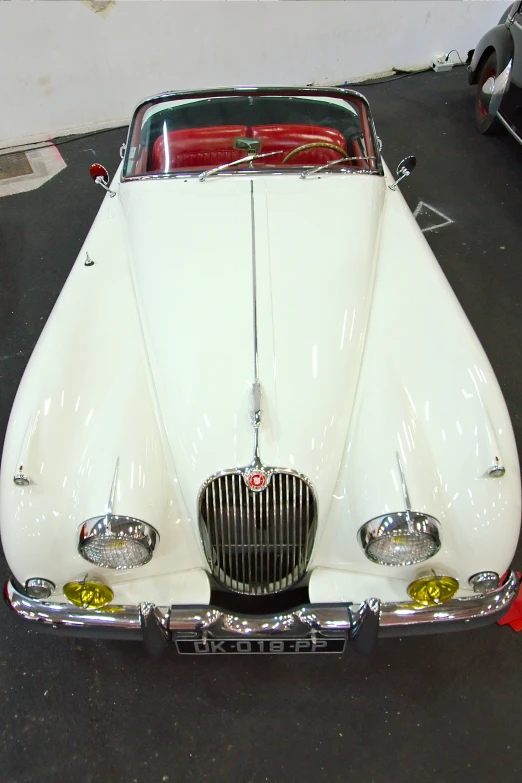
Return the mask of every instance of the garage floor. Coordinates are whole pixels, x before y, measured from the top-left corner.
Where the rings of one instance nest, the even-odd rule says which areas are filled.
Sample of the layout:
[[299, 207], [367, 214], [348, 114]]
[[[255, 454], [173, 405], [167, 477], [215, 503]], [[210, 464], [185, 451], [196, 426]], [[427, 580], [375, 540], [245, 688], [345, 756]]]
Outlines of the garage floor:
[[[521, 780], [522, 635], [496, 625], [473, 633], [381, 641], [372, 659], [360, 659], [349, 651], [343, 658], [239, 657], [181, 658], [171, 648], [159, 662], [150, 662], [139, 644], [80, 642], [27, 632], [0, 606], [0, 781], [16, 783], [199, 781], [250, 783], [290, 781], [381, 783], [420, 780], [436, 783], [488, 783], [497, 778]], [[454, 222], [425, 234], [490, 357], [511, 411], [519, 446], [522, 442], [522, 293], [520, 218], [522, 207], [522, 149], [509, 137], [481, 138], [472, 123], [472, 96], [463, 67], [444, 74], [427, 73], [361, 89], [370, 99], [387, 163], [392, 168], [407, 154], [417, 155], [417, 169], [401, 187], [412, 210], [423, 200]], [[102, 200], [103, 192], [92, 185], [87, 168], [97, 159], [114, 172], [125, 131], [111, 131], [61, 145], [67, 168], [39, 190], [0, 200], [0, 430], [2, 441], [15, 391], [29, 356]], [[444, 220], [431, 212], [420, 216], [425, 227]], [[9, 568], [0, 560], [0, 577], [5, 580]], [[515, 565], [522, 566], [520, 548]]]

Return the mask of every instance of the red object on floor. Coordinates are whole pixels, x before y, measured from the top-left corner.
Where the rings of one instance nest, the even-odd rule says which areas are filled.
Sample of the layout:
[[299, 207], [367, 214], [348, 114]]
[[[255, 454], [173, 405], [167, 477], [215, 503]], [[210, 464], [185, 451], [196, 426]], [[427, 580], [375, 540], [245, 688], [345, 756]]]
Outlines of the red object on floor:
[[[519, 588], [518, 594], [507, 613], [498, 622], [499, 625], [509, 625], [517, 632], [522, 631], [522, 591], [520, 587]], [[516, 572], [520, 580], [522, 577], [522, 573]]]

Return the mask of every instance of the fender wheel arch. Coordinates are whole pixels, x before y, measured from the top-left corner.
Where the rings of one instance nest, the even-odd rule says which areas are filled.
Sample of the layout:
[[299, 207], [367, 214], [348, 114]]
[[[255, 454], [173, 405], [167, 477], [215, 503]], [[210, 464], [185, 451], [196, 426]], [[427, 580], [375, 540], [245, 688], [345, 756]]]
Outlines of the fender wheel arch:
[[477, 76], [476, 81], [477, 86], [475, 94], [474, 113], [475, 124], [479, 132], [484, 135], [493, 135], [497, 133], [500, 128], [500, 124], [496, 116], [492, 117], [486, 113], [481, 98], [481, 91], [482, 85], [487, 78], [492, 75], [498, 76], [497, 59], [497, 54], [494, 47], [489, 47], [489, 55], [485, 57], [486, 51], [482, 56], [476, 71]]

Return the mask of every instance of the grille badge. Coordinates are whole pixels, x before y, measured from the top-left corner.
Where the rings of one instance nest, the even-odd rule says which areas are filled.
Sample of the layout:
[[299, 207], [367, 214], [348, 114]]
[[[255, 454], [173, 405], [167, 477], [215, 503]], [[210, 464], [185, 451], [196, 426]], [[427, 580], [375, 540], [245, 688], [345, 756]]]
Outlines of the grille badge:
[[252, 491], [257, 492], [265, 489], [269, 482], [269, 475], [263, 470], [255, 469], [245, 472], [244, 478], [247, 485]]

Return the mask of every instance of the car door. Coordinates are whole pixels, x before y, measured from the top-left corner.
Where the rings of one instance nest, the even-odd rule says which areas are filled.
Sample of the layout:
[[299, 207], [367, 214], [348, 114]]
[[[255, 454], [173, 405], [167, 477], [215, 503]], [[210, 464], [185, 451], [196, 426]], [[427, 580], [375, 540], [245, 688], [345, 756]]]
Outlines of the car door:
[[513, 39], [514, 47], [514, 51], [510, 85], [508, 92], [504, 97], [500, 109], [502, 115], [517, 132], [522, 137], [522, 2], [520, 2], [515, 13], [511, 18], [511, 22], [509, 28]]

